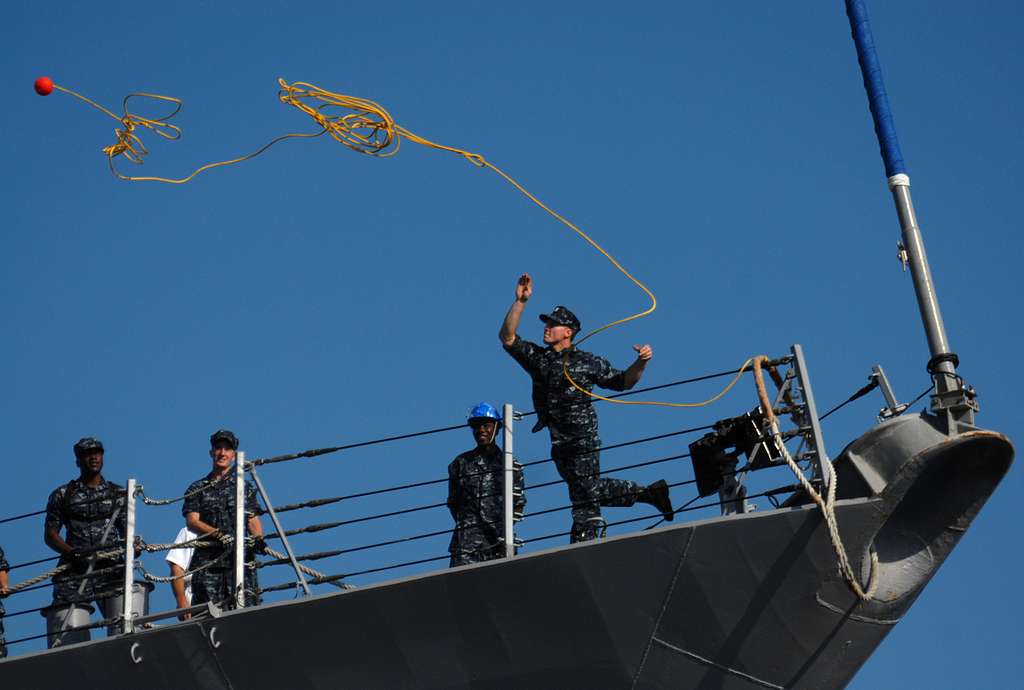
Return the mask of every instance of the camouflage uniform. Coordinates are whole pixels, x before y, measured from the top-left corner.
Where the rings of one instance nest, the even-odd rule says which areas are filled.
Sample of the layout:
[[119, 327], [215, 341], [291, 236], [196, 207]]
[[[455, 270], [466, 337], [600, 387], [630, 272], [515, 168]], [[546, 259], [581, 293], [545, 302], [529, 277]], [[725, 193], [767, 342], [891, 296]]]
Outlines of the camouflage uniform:
[[[50, 495], [46, 506], [45, 529], [59, 532], [62, 527], [67, 527], [65, 541], [71, 547], [86, 554], [98, 550], [110, 550], [124, 546], [126, 527], [125, 489], [103, 478], [97, 487], [90, 487], [77, 479], [54, 490]], [[53, 603], [57, 604], [94, 599], [102, 611], [105, 607], [103, 602], [109, 597], [96, 598], [97, 594], [123, 589], [124, 572], [113, 572], [88, 578], [68, 581], [69, 577], [84, 574], [87, 569], [87, 561], [75, 562], [69, 555], [61, 555], [59, 565], [71, 564], [71, 568], [53, 577], [54, 590]], [[113, 558], [95, 559], [92, 570], [100, 570], [124, 563], [123, 556]], [[105, 542], [102, 539], [103, 532], [116, 510], [117, 516]], [[79, 587], [85, 583], [80, 596]]]
[[511, 345], [503, 347], [532, 378], [532, 398], [538, 418], [532, 432], [548, 427], [552, 445], [551, 454], [560, 475], [566, 481], [573, 508], [572, 543], [596, 538], [603, 524], [599, 506], [629, 507], [635, 504], [643, 488], [633, 481], [600, 477], [598, 421], [590, 398], [573, 387], [563, 374], [563, 358], [567, 352], [569, 376], [582, 388], [590, 392], [595, 385], [615, 391], [626, 390], [624, 372], [611, 366], [607, 360], [594, 354], [573, 348], [559, 352], [550, 347], [545, 348], [516, 336]]
[[[448, 466], [449, 479], [447, 504], [455, 522], [449, 549], [451, 556], [450, 567], [502, 558], [505, 554], [504, 536], [504, 457], [502, 451], [495, 443], [459, 454]], [[514, 513], [521, 513], [526, 503], [522, 468], [514, 469]]]
[[[7, 656], [7, 650], [4, 633], [3, 616], [5, 614], [5, 610], [2, 597], [0, 599], [0, 659], [1, 659]], [[10, 568], [9, 564], [5, 558], [5, 554], [1, 546], [0, 548], [0, 572], [7, 572]]]
[[[233, 589], [234, 579], [234, 557], [224, 554], [225, 549], [234, 549], [230, 546], [196, 547], [190, 566], [194, 572], [192, 576], [192, 605], [211, 602], [223, 608], [233, 608], [235, 604]], [[209, 475], [188, 486], [185, 494], [193, 494], [186, 498], [182, 510], [183, 517], [192, 512], [198, 513], [201, 521], [228, 535], [233, 535], [235, 530], [235, 484], [233, 476], [220, 480], [215, 480]], [[255, 568], [245, 567], [244, 572], [245, 604], [249, 606], [258, 605], [262, 600], [258, 592], [258, 580]], [[260, 512], [254, 486], [246, 480], [244, 494], [246, 521]], [[246, 547], [244, 559], [247, 565], [255, 562], [252, 548]], [[221, 560], [207, 568], [197, 570], [202, 566], [221, 557]], [[245, 536], [249, 536], [247, 523]]]

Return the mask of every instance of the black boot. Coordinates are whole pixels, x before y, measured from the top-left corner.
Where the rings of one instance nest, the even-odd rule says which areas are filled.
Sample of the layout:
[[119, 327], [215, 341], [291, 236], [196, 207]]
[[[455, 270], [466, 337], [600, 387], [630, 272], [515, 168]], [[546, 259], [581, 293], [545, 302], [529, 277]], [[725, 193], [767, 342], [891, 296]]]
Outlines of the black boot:
[[666, 521], [672, 521], [674, 518], [674, 513], [670, 497], [669, 488], [665, 480], [657, 480], [643, 489], [639, 496], [639, 501], [653, 506], [661, 512]]

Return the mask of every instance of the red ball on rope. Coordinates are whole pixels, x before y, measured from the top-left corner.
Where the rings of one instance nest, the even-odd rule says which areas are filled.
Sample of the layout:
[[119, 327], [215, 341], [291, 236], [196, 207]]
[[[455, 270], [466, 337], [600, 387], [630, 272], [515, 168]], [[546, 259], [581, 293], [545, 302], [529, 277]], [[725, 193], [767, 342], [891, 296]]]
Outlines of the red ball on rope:
[[52, 79], [46, 76], [41, 76], [34, 81], [34, 88], [37, 94], [41, 96], [49, 95], [53, 90], [54, 85]]

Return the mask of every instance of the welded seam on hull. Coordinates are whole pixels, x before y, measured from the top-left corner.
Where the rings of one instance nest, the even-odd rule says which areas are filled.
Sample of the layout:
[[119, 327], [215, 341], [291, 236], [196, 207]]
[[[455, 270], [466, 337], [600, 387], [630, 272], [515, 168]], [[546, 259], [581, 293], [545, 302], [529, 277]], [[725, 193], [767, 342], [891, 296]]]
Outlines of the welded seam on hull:
[[708, 665], [732, 675], [736, 676], [770, 689], [775, 690], [786, 690], [785, 686], [781, 686], [758, 678], [738, 670], [720, 664], [689, 651], [682, 649], [656, 637], [652, 637], [652, 641], [704, 664]]
[[641, 674], [645, 666], [649, 653], [662, 619], [666, 611], [672, 595], [683, 564], [696, 532], [696, 528], [692, 528], [689, 533], [688, 539], [681, 553], [677, 567], [664, 599], [661, 609], [652, 627], [652, 632], [632, 682], [631, 688], [635, 688]]
[[[211, 646], [210, 653], [222, 678], [226, 685], [228, 690], [234, 690], [233, 685], [218, 657], [216, 649]], [[199, 633], [203, 638], [205, 644], [210, 644], [209, 633], [204, 624], [200, 623], [197, 629]]]
[[816, 601], [822, 606], [832, 611], [843, 615], [851, 620], [873, 624], [891, 626], [899, 622], [900, 618], [894, 619], [881, 619], [868, 617], [856, 614], [849, 613], [837, 606], [823, 599], [820, 594], [816, 594]]

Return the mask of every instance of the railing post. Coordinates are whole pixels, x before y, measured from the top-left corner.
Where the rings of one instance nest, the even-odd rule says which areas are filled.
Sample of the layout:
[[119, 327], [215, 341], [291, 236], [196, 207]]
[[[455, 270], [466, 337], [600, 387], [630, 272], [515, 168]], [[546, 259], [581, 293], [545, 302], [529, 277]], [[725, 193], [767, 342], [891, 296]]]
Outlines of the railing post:
[[272, 522], [285, 548], [286, 553], [296, 574], [297, 582], [302, 589], [306, 596], [311, 596], [311, 591], [297, 561], [289, 540], [277, 516], [267, 492], [260, 479], [254, 466], [250, 466], [249, 469], [256, 485], [257, 490], [263, 499]]
[[239, 450], [236, 455], [235, 472], [235, 510], [234, 553], [235, 559], [234, 576], [236, 608], [244, 608], [245, 604], [244, 577], [245, 564], [244, 559], [246, 535], [245, 530], [245, 508], [244, 473], [245, 453]]
[[124, 589], [122, 600], [122, 615], [123, 619], [122, 628], [123, 633], [130, 633], [134, 631], [133, 609], [134, 563], [134, 551], [136, 512], [136, 481], [133, 477], [126, 481], [126, 515]]
[[795, 344], [790, 348], [794, 358], [793, 365], [795, 369], [800, 389], [800, 393], [805, 406], [806, 418], [803, 422], [810, 427], [811, 435], [811, 448], [814, 457], [812, 464], [814, 477], [822, 479], [826, 486], [834, 479], [830, 476], [824, 476], [824, 466], [828, 458], [807, 368], [802, 349], [799, 344]]
[[513, 443], [513, 430], [514, 416], [513, 405], [505, 402], [502, 414], [504, 463], [503, 502], [505, 557], [510, 558], [515, 554], [514, 523], [514, 470]]

